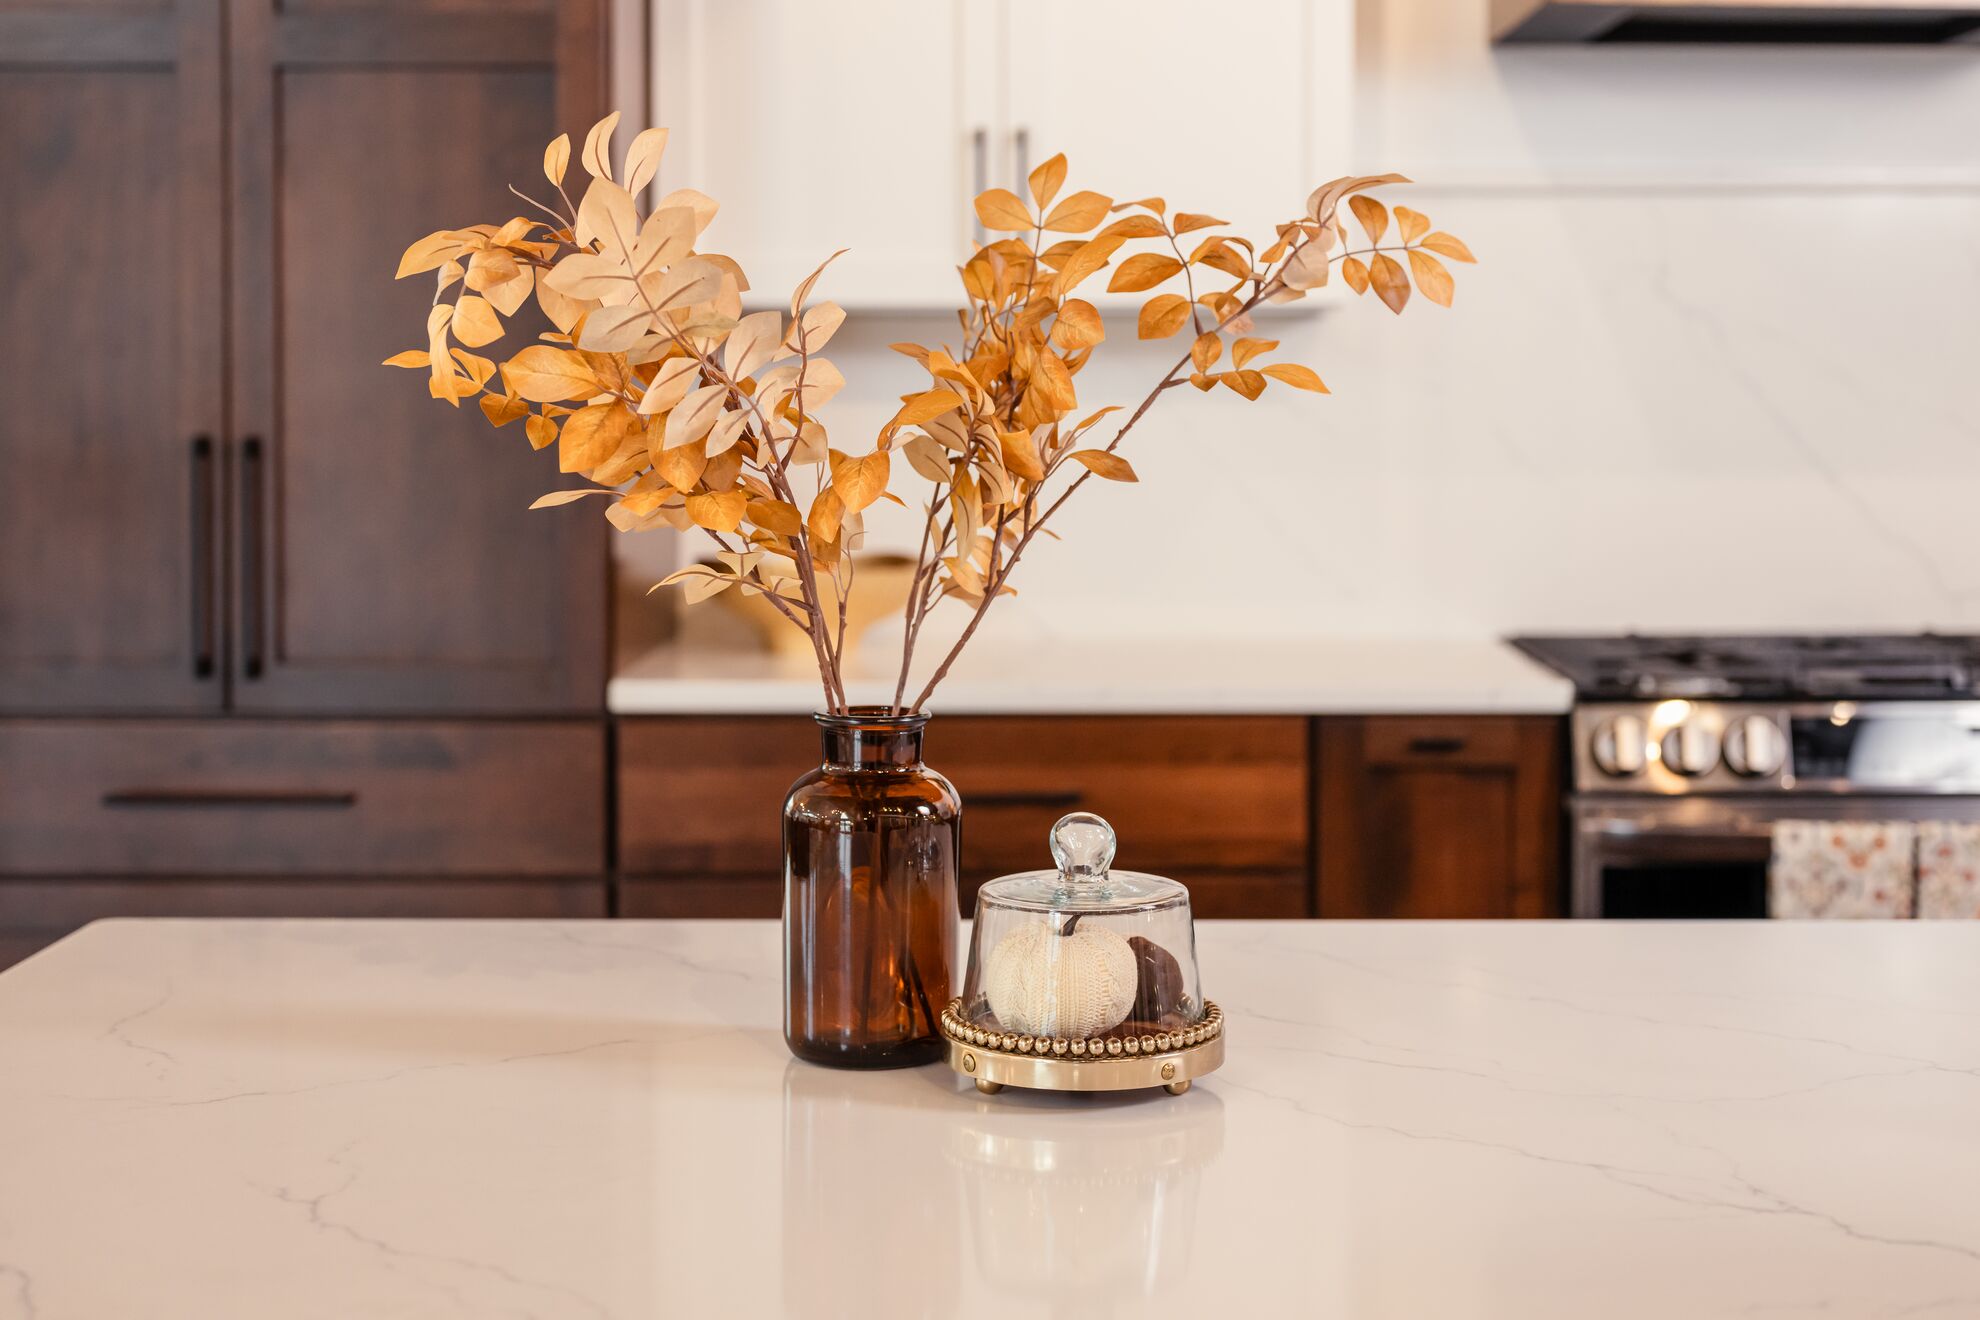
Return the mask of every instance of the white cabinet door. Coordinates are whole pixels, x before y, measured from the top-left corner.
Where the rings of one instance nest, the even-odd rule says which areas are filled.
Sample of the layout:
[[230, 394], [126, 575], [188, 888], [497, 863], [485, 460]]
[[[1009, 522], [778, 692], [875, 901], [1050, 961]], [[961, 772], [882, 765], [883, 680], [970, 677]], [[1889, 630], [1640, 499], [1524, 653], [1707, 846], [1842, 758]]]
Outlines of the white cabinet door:
[[741, 261], [753, 284], [748, 301], [767, 306], [786, 301], [793, 286], [836, 249], [847, 248], [821, 283], [816, 296], [862, 306], [931, 306], [954, 302], [955, 267], [966, 254], [972, 223], [967, 197], [973, 174], [972, 128], [990, 113], [969, 103], [990, 80], [965, 76], [970, 67], [992, 68], [987, 56], [966, 57], [961, 0], [655, 0], [652, 17], [653, 121], [672, 130], [655, 196], [684, 185], [699, 188], [722, 204], [704, 245]]
[[1090, 188], [1120, 200], [1162, 195], [1171, 209], [1208, 213], [1232, 223], [1229, 231], [1268, 244], [1274, 224], [1299, 215], [1312, 188], [1349, 170], [1352, 27], [1351, 0], [1130, 0], [1008, 0], [1008, 136], [997, 152], [1009, 174], [995, 181], [1023, 193], [1020, 171], [1060, 151], [1069, 157], [1067, 189]]

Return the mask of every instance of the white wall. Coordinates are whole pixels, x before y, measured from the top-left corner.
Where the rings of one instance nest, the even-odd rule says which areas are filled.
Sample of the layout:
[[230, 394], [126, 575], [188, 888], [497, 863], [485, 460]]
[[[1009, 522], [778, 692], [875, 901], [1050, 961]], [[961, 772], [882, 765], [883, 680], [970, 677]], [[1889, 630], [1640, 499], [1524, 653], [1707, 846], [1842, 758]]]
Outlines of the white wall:
[[[1467, 239], [1484, 264], [1460, 270], [1456, 309], [1412, 306], [1399, 321], [1370, 300], [1271, 327], [1336, 390], [1328, 399], [1274, 389], [1262, 402], [1176, 391], [1127, 444], [1143, 484], [1089, 487], [1022, 569], [994, 630], [1003, 634], [1454, 635], [1545, 629], [1980, 626], [1980, 555], [1974, 551], [1980, 456], [1980, 49], [1489, 48], [1482, 0], [1387, 0], [1362, 7], [1357, 170], [1398, 168], [1424, 183], [1391, 193]], [[835, 432], [870, 436], [913, 377], [886, 342], [943, 331], [943, 323], [855, 317], [833, 353], [853, 383], [831, 409]], [[1082, 403], [1133, 402], [1167, 362], [1146, 345], [1111, 344], [1080, 379]]]

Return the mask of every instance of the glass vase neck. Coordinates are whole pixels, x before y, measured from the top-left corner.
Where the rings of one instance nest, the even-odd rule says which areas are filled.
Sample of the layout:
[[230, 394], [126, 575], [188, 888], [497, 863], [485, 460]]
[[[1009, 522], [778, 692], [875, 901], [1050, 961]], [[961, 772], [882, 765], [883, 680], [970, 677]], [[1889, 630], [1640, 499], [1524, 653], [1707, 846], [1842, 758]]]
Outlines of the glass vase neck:
[[893, 715], [884, 707], [852, 707], [847, 714], [814, 714], [820, 728], [823, 761], [827, 766], [855, 770], [878, 771], [917, 768], [921, 763], [923, 733], [929, 716], [920, 713]]

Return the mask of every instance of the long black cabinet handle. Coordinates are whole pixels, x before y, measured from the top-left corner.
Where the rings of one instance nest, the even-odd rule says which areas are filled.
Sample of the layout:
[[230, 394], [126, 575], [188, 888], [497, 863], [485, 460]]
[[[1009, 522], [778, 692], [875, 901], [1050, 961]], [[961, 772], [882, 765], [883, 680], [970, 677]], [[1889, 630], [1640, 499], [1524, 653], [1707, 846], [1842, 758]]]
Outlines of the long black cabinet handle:
[[1406, 748], [1411, 754], [1426, 755], [1448, 755], [1464, 751], [1468, 743], [1465, 738], [1453, 736], [1424, 736], [1410, 739]]
[[242, 641], [242, 674], [249, 679], [260, 679], [265, 669], [264, 608], [265, 584], [263, 574], [265, 496], [263, 466], [263, 442], [259, 436], [247, 436], [241, 444], [241, 499], [240, 554]]
[[209, 679], [215, 674], [216, 616], [213, 587], [215, 571], [213, 536], [215, 497], [214, 441], [210, 435], [201, 434], [191, 440], [192, 594], [193, 669], [196, 679]]
[[349, 808], [357, 803], [356, 791], [289, 789], [197, 789], [135, 788], [105, 792], [102, 797], [102, 806], [120, 808]]
[[966, 807], [1047, 807], [1068, 808], [1078, 806], [1084, 797], [1079, 791], [989, 792], [966, 792], [963, 799]]

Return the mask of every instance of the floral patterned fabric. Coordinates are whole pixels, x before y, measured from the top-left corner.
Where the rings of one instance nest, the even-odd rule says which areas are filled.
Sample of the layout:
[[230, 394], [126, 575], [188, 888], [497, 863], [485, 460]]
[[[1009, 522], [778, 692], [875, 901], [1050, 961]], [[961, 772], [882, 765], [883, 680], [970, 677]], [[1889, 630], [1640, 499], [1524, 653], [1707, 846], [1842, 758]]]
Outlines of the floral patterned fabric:
[[1769, 874], [1769, 914], [1776, 918], [1864, 919], [1910, 917], [1913, 913], [1915, 882], [1915, 827], [1905, 822], [1778, 821], [1774, 826]]
[[1926, 919], [1980, 919], [1980, 825], [1948, 822], [1925, 822], [1918, 827], [1918, 917]]

